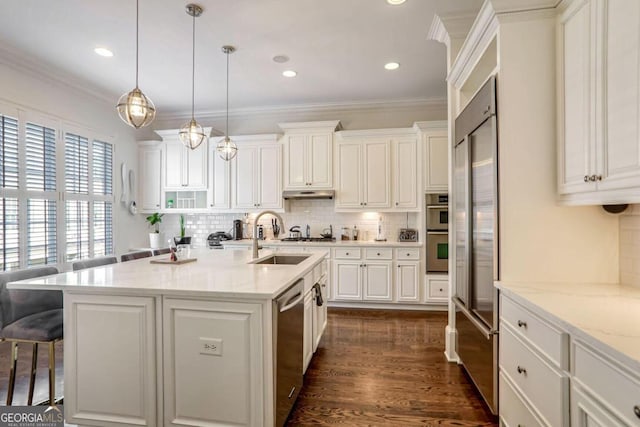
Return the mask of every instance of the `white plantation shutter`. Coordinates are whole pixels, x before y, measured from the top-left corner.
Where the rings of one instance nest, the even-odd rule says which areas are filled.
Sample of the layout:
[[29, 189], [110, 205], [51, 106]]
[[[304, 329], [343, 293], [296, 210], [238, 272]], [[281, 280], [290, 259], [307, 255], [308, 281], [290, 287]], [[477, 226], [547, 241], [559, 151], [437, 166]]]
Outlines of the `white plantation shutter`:
[[92, 146], [92, 156], [93, 194], [98, 195], [110, 195], [113, 193], [112, 182], [113, 160], [113, 152], [112, 145], [108, 143], [94, 140]]
[[88, 173], [89, 175], [88, 142], [88, 138], [70, 133], [65, 133], [65, 188], [66, 192], [76, 194], [88, 194], [89, 190]]
[[12, 189], [17, 189], [19, 181], [18, 154], [18, 119], [0, 114], [0, 187]]
[[67, 262], [89, 257], [89, 202], [84, 200], [71, 200], [65, 202], [66, 258]]
[[18, 198], [0, 198], [0, 237], [2, 244], [2, 251], [0, 254], [0, 271], [5, 271], [14, 270], [20, 268], [19, 245], [20, 241], [19, 234], [19, 221]]
[[29, 199], [27, 202], [27, 265], [30, 266], [48, 264], [55, 264], [57, 261], [57, 220], [56, 201], [52, 200], [36, 199]]
[[101, 256], [113, 254], [113, 234], [112, 203], [100, 201], [93, 202], [93, 213], [94, 211], [93, 222], [94, 237], [93, 239], [94, 247], [93, 256]]
[[25, 135], [26, 167], [26, 184], [27, 190], [44, 191], [56, 191], [56, 131], [50, 128], [28, 122], [26, 125]]

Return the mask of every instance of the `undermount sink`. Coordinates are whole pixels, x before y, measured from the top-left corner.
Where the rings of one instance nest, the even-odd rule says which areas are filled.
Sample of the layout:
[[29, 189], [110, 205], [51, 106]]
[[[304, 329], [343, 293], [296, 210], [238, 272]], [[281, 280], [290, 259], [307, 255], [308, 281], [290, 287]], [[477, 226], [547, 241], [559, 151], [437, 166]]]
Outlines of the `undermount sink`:
[[253, 261], [250, 263], [257, 264], [283, 265], [296, 265], [306, 260], [310, 255], [271, 255], [266, 258], [257, 261]]

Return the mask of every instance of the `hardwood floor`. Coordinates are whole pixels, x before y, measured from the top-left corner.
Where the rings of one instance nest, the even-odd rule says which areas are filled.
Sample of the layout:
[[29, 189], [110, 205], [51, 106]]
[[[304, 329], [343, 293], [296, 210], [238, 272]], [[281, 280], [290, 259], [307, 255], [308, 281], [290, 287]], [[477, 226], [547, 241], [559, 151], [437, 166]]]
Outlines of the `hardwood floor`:
[[286, 426], [329, 425], [370, 426], [497, 426], [495, 420], [485, 408], [474, 388], [460, 367], [445, 360], [444, 353], [444, 330], [447, 318], [444, 312], [417, 312], [382, 310], [358, 310], [329, 308], [327, 329], [305, 376], [305, 383]]

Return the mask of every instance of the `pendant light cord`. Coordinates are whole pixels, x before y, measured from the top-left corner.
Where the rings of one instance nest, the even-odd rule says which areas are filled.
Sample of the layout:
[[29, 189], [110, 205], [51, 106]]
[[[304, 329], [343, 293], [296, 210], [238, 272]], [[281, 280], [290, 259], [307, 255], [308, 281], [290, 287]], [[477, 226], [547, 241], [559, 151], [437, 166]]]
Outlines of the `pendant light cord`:
[[227, 50], [226, 55], [226, 136], [228, 139], [228, 134], [229, 102], [229, 54], [230, 54], [229, 50]]
[[194, 113], [195, 93], [195, 25], [196, 13], [194, 9], [193, 18], [192, 43], [192, 121], [194, 118]]
[[138, 71], [139, 51], [139, 0], [136, 0], [136, 88], [138, 88]]

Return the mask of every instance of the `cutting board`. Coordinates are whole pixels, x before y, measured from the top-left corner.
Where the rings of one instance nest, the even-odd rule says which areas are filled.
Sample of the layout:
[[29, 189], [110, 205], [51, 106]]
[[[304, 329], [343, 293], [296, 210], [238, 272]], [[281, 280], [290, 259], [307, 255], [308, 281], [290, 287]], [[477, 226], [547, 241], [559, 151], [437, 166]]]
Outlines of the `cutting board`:
[[168, 264], [177, 265], [184, 264], [192, 262], [197, 261], [197, 258], [188, 258], [176, 261], [171, 261], [170, 257], [164, 259], [157, 259], [150, 260], [151, 265], [152, 264]]

